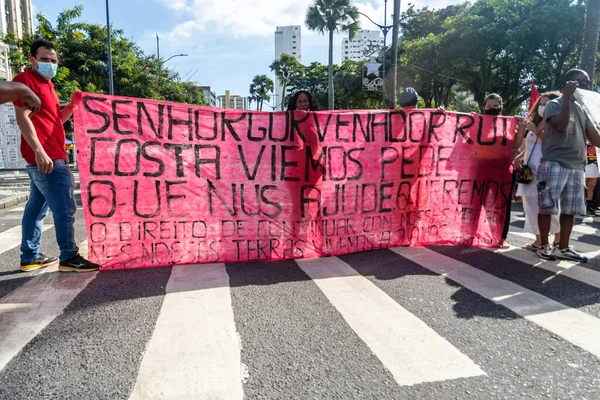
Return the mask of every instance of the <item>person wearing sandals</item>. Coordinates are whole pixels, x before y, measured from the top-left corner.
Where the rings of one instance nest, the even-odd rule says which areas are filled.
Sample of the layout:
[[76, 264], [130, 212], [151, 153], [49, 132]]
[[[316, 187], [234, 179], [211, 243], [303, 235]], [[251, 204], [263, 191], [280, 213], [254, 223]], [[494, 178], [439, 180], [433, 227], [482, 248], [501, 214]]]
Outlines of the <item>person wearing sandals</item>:
[[[527, 118], [529, 120], [527, 127], [528, 132], [521, 147], [522, 151], [515, 159], [516, 166], [522, 163], [530, 167], [533, 173], [533, 180], [530, 184], [519, 183], [516, 195], [522, 198], [523, 209], [525, 214], [525, 223], [524, 230], [535, 235], [536, 239], [533, 243], [525, 245], [522, 248], [536, 252], [541, 247], [541, 240], [538, 222], [538, 212], [539, 208], [538, 204], [537, 181], [535, 177], [541, 161], [542, 155], [542, 147], [540, 141], [545, 127], [544, 114], [545, 105], [550, 101], [560, 97], [560, 93], [556, 92], [549, 92], [541, 95], [531, 109]], [[558, 214], [551, 217], [550, 235], [554, 234], [554, 243], [558, 244], [560, 237], [559, 233], [560, 227]]]

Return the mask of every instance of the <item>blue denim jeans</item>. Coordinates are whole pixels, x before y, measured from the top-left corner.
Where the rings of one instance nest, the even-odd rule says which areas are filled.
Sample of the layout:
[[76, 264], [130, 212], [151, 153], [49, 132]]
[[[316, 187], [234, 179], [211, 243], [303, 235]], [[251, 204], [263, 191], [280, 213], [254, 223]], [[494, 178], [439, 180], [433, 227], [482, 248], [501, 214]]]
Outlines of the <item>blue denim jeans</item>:
[[25, 207], [22, 222], [21, 262], [30, 262], [38, 256], [42, 232], [42, 223], [50, 209], [53, 215], [57, 241], [60, 251], [60, 261], [66, 260], [78, 254], [78, 250], [74, 236], [74, 217], [76, 210], [76, 204], [73, 191], [73, 175], [64, 160], [56, 160], [54, 164], [53, 172], [49, 174], [38, 171], [37, 165], [28, 165], [27, 169], [30, 179], [30, 190], [29, 199]]

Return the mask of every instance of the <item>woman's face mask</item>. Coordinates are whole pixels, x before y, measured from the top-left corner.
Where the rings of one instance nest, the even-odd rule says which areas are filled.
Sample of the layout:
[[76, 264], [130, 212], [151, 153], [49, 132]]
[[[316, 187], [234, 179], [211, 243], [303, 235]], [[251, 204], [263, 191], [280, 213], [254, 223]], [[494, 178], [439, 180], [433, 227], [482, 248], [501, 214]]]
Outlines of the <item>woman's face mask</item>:
[[542, 117], [544, 117], [545, 105], [544, 103], [544, 105], [540, 105], [538, 108], [538, 114]]
[[496, 116], [500, 115], [500, 114], [502, 110], [502, 104], [500, 100], [494, 99], [489, 99], [484, 106], [483, 114], [488, 115], [492, 115]]
[[500, 115], [501, 112], [501, 108], [490, 108], [488, 109], [484, 109], [484, 114], [487, 115], [492, 115], [496, 116]]

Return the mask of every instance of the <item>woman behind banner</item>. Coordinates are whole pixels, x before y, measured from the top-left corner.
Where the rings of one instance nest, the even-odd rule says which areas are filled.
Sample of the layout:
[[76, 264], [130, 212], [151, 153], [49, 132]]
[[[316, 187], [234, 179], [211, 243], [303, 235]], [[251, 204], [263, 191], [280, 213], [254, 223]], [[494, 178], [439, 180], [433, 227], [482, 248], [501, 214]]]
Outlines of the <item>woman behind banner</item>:
[[319, 107], [315, 97], [309, 92], [304, 90], [302, 90], [295, 93], [290, 99], [288, 105], [288, 111], [293, 111], [297, 110], [306, 111], [318, 111]]
[[[534, 177], [533, 181], [528, 184], [519, 183], [516, 195], [522, 197], [523, 201], [523, 207], [526, 219], [524, 229], [525, 231], [536, 235], [536, 240], [531, 244], [525, 245], [522, 247], [536, 252], [541, 244], [540, 232], [538, 225], [538, 203], [537, 180], [535, 177], [541, 161], [542, 151], [541, 140], [543, 140], [543, 134], [545, 123], [543, 116], [545, 105], [552, 100], [560, 97], [560, 93], [556, 92], [548, 92], [541, 95], [530, 111], [527, 119], [529, 122], [527, 127], [528, 131], [524, 141], [524, 149], [515, 159], [515, 165], [522, 163], [528, 165], [532, 170]], [[551, 221], [551, 226], [550, 233], [555, 235], [554, 243], [558, 243], [560, 227], [558, 215], [553, 215]]]

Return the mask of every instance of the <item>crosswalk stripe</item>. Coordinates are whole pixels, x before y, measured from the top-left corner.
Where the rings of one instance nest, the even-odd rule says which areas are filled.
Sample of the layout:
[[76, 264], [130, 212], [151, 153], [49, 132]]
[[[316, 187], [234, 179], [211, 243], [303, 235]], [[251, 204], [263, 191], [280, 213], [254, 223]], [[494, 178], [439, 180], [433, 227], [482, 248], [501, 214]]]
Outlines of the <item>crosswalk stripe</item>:
[[174, 399], [186, 398], [191, 399], [243, 399], [241, 352], [239, 340], [235, 326], [228, 275], [224, 264], [196, 265], [174, 267], [167, 285], [166, 294], [154, 332], [142, 361], [134, 389], [129, 399], [169, 398]]
[[[22, 237], [22, 229], [20, 225], [6, 230], [0, 233], [0, 254], [20, 245]], [[42, 230], [43, 232], [53, 227], [53, 224], [43, 225]]]
[[535, 254], [530, 251], [511, 246], [509, 249], [485, 249], [493, 252], [530, 265], [536, 268], [540, 268], [562, 276], [564, 276], [579, 281], [600, 289], [600, 272], [596, 271], [580, 266], [578, 263], [565, 260], [555, 261], [549, 261], [541, 259]]
[[[575, 240], [571, 240], [571, 245], [581, 252], [589, 258], [593, 258], [600, 254], [598, 247], [584, 242], [580, 242]], [[509, 234], [521, 237], [532, 240], [536, 239], [535, 235], [527, 232], [519, 231], [510, 231]]]
[[[584, 223], [580, 223], [582, 224], [575, 224], [572, 229], [575, 233], [576, 232], [584, 234], [595, 234], [599, 232], [599, 230], [595, 228]], [[512, 220], [522, 222], [526, 220], [523, 218], [516, 218]], [[514, 229], [522, 229], [520, 228], [515, 226], [511, 226], [511, 231]], [[595, 222], [593, 221], [587, 221], [590, 222]]]
[[24, 206], [17, 206], [19, 207], [14, 207], [10, 208], [4, 212], [22, 212], [26, 209], [25, 208]]
[[581, 311], [574, 309], [513, 283], [496, 277], [471, 266], [425, 248], [394, 248], [393, 251], [431, 271], [446, 277], [466, 288], [486, 298], [511, 310], [517, 314], [558, 336], [600, 358], [600, 319], [594, 317]]
[[597, 234], [598, 230], [590, 226], [583, 224], [577, 224], [575, 225], [574, 225], [572, 230], [579, 233], [591, 235], [589, 234]]
[[[0, 327], [0, 370], [31, 340], [53, 320], [62, 313], [65, 308], [96, 276], [98, 272], [75, 274], [58, 273], [58, 262], [43, 271], [0, 300], [0, 313], [3, 317]], [[84, 257], [87, 243], [83, 242], [81, 246]]]
[[399, 385], [412, 385], [422, 383], [486, 375], [475, 363], [422, 321], [397, 303], [384, 292], [346, 263], [336, 257], [296, 260], [301, 269], [312, 279], [359, 337], [364, 341], [394, 377]]

